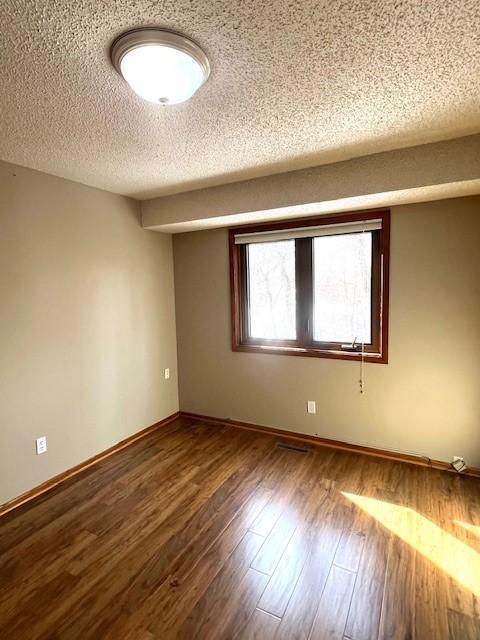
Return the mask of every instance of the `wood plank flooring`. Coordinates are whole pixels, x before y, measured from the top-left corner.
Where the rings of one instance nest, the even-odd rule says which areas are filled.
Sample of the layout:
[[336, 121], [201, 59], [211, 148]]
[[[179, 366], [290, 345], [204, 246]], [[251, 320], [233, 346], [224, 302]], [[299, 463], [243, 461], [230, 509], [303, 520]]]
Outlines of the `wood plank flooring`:
[[480, 632], [480, 554], [480, 480], [406, 464], [318, 447], [304, 453], [276, 447], [277, 437], [179, 418], [173, 423], [139, 441], [25, 506], [0, 518], [0, 639], [5, 640], [165, 640], [177, 638], [188, 640], [280, 640], [479, 640]]

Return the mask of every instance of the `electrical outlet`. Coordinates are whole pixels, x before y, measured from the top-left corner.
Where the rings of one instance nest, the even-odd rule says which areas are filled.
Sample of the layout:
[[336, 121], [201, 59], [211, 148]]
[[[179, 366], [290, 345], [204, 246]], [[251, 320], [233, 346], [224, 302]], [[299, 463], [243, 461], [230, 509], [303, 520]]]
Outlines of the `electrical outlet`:
[[165, 368], [164, 372], [164, 376], [167, 381], [170, 377], [170, 370], [169, 368]]
[[316, 414], [316, 402], [314, 401], [309, 401], [311, 400], [307, 401], [307, 413], [312, 414]]
[[36, 439], [36, 455], [40, 455], [46, 452], [47, 450], [47, 440], [45, 436]]

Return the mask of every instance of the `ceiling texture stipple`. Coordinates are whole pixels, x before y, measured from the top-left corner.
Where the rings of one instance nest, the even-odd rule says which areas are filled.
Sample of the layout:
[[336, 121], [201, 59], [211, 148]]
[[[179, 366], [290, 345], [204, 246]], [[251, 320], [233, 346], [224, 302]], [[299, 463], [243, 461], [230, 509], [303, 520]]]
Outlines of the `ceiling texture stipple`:
[[[480, 132], [480, 2], [474, 0], [282, 0], [233, 2], [229, 0], [76, 0], [3, 0], [0, 4], [0, 159], [141, 199], [346, 159], [353, 157]], [[153, 25], [176, 30], [196, 40], [208, 55], [213, 69], [209, 80], [189, 102], [165, 108], [141, 101], [111, 66], [108, 50], [113, 39], [128, 28]]]

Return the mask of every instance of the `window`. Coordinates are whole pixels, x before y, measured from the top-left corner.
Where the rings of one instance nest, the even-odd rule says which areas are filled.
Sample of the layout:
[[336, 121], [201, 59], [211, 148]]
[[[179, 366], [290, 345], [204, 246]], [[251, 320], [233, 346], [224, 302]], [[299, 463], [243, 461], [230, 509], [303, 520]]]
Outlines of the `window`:
[[247, 287], [249, 300], [248, 309], [249, 316], [248, 320], [249, 334], [252, 338], [277, 340], [286, 339], [296, 340], [295, 257], [295, 240], [290, 240], [275, 242], [269, 242], [246, 245], [248, 270], [247, 271], [248, 280]]
[[233, 350], [337, 358], [387, 363], [389, 211], [375, 211], [236, 228], [230, 230]]

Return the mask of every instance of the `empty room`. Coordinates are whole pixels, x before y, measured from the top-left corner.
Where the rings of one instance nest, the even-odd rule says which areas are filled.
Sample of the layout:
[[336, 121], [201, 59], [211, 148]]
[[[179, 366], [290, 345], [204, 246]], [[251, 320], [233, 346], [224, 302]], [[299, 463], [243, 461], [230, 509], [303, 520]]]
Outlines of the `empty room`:
[[0, 8], [0, 640], [480, 640], [480, 5], [477, 0], [158, 0], [2, 0]]

